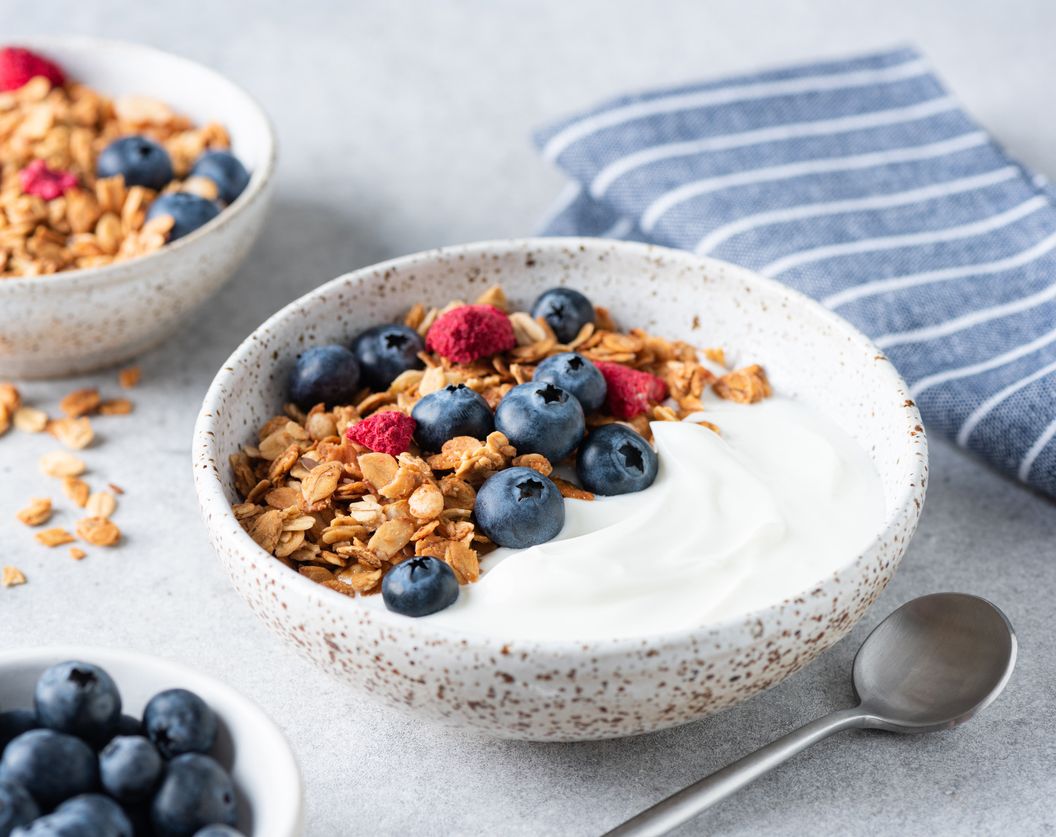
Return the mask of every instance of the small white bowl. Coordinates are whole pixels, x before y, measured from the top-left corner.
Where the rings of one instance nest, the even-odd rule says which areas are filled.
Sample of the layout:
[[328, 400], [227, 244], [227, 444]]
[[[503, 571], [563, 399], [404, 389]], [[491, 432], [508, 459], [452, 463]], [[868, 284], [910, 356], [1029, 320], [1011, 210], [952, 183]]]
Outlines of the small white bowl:
[[[885, 587], [901, 559], [921, 512], [927, 468], [927, 447], [918, 412], [905, 385], [886, 357], [848, 323], [800, 294], [742, 268], [682, 252], [632, 243], [570, 238], [488, 242], [416, 254], [344, 275], [287, 306], [251, 334], [220, 369], [208, 393], [194, 434], [193, 463], [198, 497], [212, 542], [236, 588], [265, 622], [300, 652], [370, 696], [424, 718], [501, 737], [546, 740], [594, 739], [646, 732], [693, 720], [728, 707], [786, 678], [846, 634]], [[777, 392], [814, 405], [854, 437], [874, 462], [882, 483], [886, 508], [885, 521], [861, 555], [847, 554], [845, 566], [795, 597], [741, 617], [665, 635], [593, 641], [530, 641], [465, 633], [363, 604], [309, 581], [261, 550], [237, 523], [229, 504], [237, 499], [228, 460], [284, 402], [288, 375], [297, 354], [310, 345], [347, 341], [366, 327], [395, 319], [414, 304], [472, 298], [497, 281], [521, 308], [553, 284], [574, 287], [611, 310], [618, 323], [694, 344], [726, 346], [733, 362], [762, 362]]]
[[261, 231], [272, 187], [276, 156], [275, 134], [266, 115], [249, 95], [215, 71], [180, 57], [141, 45], [82, 37], [19, 38], [18, 43], [58, 63], [70, 77], [110, 96], [140, 94], [160, 99], [199, 124], [216, 120], [229, 128], [233, 151], [251, 172], [251, 181], [238, 199], [207, 225], [147, 256], [99, 268], [68, 271], [45, 277], [0, 279], [0, 377], [37, 378], [74, 375], [125, 361], [161, 343], [194, 311], [231, 277]]
[[69, 660], [92, 663], [106, 670], [115, 681], [122, 695], [124, 713], [140, 718], [148, 700], [159, 692], [171, 688], [185, 688], [197, 694], [214, 710], [220, 721], [220, 730], [214, 756], [232, 775], [239, 797], [239, 828], [248, 837], [295, 837], [303, 833], [302, 786], [299, 770], [290, 747], [279, 729], [257, 705], [230, 687], [185, 666], [156, 657], [118, 649], [81, 646], [55, 646], [0, 652], [0, 709], [32, 708], [34, 687], [41, 673], [51, 665]]

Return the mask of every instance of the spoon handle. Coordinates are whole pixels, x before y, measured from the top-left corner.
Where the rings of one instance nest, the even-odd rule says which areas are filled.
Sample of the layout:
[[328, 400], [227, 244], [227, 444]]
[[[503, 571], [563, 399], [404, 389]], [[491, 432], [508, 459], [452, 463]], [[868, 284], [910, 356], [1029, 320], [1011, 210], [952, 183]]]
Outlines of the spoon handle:
[[668, 797], [607, 833], [604, 837], [657, 837], [668, 832], [792, 757], [809, 746], [841, 730], [864, 726], [865, 714], [858, 708], [837, 711], [809, 723]]

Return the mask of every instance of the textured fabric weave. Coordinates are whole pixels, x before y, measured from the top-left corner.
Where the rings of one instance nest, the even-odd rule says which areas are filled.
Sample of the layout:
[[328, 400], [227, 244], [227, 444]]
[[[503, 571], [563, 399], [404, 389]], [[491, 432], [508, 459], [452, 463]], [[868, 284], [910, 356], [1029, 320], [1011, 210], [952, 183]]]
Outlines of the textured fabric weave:
[[797, 67], [621, 98], [541, 130], [536, 137], [540, 151], [573, 179], [545, 226], [544, 234], [625, 238], [677, 247], [744, 265], [812, 296], [873, 338], [905, 376], [928, 425], [1040, 490], [1056, 493], [1056, 191], [1008, 156], [956, 103], [918, 52], [904, 50]]

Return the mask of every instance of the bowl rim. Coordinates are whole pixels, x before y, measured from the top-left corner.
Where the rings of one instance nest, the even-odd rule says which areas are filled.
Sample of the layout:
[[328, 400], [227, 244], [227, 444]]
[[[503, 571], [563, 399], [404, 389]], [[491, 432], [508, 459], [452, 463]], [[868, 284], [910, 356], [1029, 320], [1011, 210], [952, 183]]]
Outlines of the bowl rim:
[[[279, 727], [257, 703], [227, 683], [184, 664], [156, 655], [110, 646], [94, 646], [75, 644], [63, 644], [0, 650], [0, 673], [9, 665], [22, 664], [47, 666], [59, 661], [71, 659], [91, 662], [105, 669], [113, 663], [130, 664], [145, 671], [170, 672], [178, 682], [193, 690], [196, 683], [204, 682], [210, 690], [223, 696], [225, 702], [236, 707], [241, 717], [254, 727], [257, 735], [267, 733], [281, 757], [268, 762], [268, 782], [280, 787], [291, 789], [290, 800], [278, 814], [269, 817], [267, 834], [294, 835], [302, 833], [304, 812], [304, 784], [300, 769], [288, 739]], [[255, 820], [254, 833], [263, 824]]]
[[[356, 608], [358, 600], [319, 585], [276, 561], [255, 543], [236, 520], [225, 494], [219, 470], [225, 461], [216, 448], [218, 435], [212, 430], [227, 391], [226, 383], [259, 342], [258, 335], [298, 311], [304, 303], [341, 287], [351, 292], [370, 277], [412, 267], [444, 257], [465, 257], [497, 252], [508, 253], [521, 249], [620, 249], [643, 258], [668, 258], [708, 265], [713, 270], [733, 271], [765, 289], [784, 295], [793, 303], [807, 307], [830, 326], [886, 364], [880, 373], [890, 381], [892, 392], [902, 395], [906, 430], [916, 437], [921, 456], [907, 456], [899, 495], [886, 511], [884, 524], [864, 548], [833, 573], [818, 579], [818, 585], [846, 571], [881, 544], [897, 537], [901, 530], [913, 531], [922, 511], [927, 479], [928, 445], [919, 411], [906, 384], [889, 359], [874, 343], [846, 320], [800, 292], [740, 265], [654, 244], [587, 237], [521, 237], [460, 244], [426, 250], [373, 264], [342, 274], [283, 306], [246, 337], [219, 369], [206, 394], [193, 432], [192, 469], [201, 512], [210, 538], [220, 528], [241, 546], [273, 560], [262, 564], [265, 573], [281, 569], [291, 588], [322, 605]], [[646, 646], [662, 646], [705, 634], [715, 636], [763, 621], [765, 615], [800, 603], [810, 587], [780, 601], [746, 613], [679, 630], [638, 636], [597, 639], [539, 639], [495, 636], [442, 625], [428, 625], [382, 608], [361, 609], [383, 628], [449, 640], [476, 647], [533, 649], [544, 652], [603, 653], [619, 654]], [[218, 504], [220, 514], [210, 514], [211, 504]]]
[[277, 137], [274, 124], [258, 100], [238, 84], [211, 67], [188, 58], [143, 43], [81, 35], [31, 35], [11, 38], [11, 44], [32, 49], [94, 48], [101, 51], [118, 50], [159, 58], [194, 69], [229, 87], [242, 97], [264, 127], [264, 160], [251, 172], [250, 182], [237, 199], [206, 224], [174, 242], [168, 243], [158, 250], [127, 260], [100, 267], [66, 270], [44, 276], [16, 277], [0, 280], [0, 294], [17, 292], [29, 285], [39, 287], [43, 281], [52, 290], [76, 290], [125, 281], [132, 277], [128, 272], [130, 267], [145, 268], [153, 261], [170, 256], [175, 257], [198, 241], [225, 226], [266, 193], [276, 169], [278, 153]]

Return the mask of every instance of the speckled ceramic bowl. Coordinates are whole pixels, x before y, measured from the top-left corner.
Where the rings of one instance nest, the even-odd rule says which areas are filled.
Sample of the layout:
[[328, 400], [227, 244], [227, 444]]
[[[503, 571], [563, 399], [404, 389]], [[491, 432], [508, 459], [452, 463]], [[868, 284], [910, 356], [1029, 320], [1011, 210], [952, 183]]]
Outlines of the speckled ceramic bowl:
[[241, 196], [208, 225], [148, 256], [100, 268], [70, 271], [43, 278], [0, 279], [0, 377], [31, 378], [67, 376], [122, 362], [164, 341], [182, 321], [229, 280], [262, 228], [272, 183], [276, 154], [275, 137], [268, 119], [252, 98], [218, 73], [188, 60], [140, 45], [78, 37], [20, 38], [19, 44], [39, 52], [61, 65], [69, 76], [109, 95], [142, 94], [161, 99], [199, 124], [217, 120], [229, 128], [234, 152], [251, 172], [251, 181]]
[[[741, 268], [681, 252], [637, 244], [587, 239], [539, 239], [468, 245], [413, 255], [342, 276], [286, 307], [254, 332], [222, 367], [208, 392], [194, 437], [194, 473], [202, 511], [215, 548], [239, 593], [273, 630], [322, 667], [381, 702], [431, 720], [502, 737], [547, 740], [593, 739], [634, 734], [687, 722], [728, 707], [786, 678], [843, 636], [856, 623], [894, 573], [917, 522], [924, 495], [928, 455], [919, 416], [905, 386], [884, 355], [845, 322], [799, 294]], [[298, 352], [313, 344], [346, 341], [364, 327], [396, 318], [415, 302], [469, 298], [500, 281], [513, 302], [525, 306], [544, 288], [557, 284], [573, 286], [612, 310], [617, 321], [701, 345], [732, 347], [732, 359], [764, 362], [777, 391], [813, 404], [840, 423], [873, 458], [882, 480], [887, 510], [883, 526], [863, 555], [848, 555], [846, 566], [790, 600], [738, 618], [684, 632], [638, 639], [530, 642], [459, 633], [361, 604], [306, 580], [260, 550], [235, 521], [229, 506], [236, 497], [228, 459], [282, 403], [288, 374]]]
[[163, 690], [179, 687], [196, 692], [214, 711], [221, 722], [214, 756], [232, 775], [239, 798], [239, 827], [247, 837], [299, 837], [303, 832], [303, 794], [300, 773], [292, 752], [282, 732], [257, 705], [227, 685], [184, 666], [160, 658], [118, 649], [81, 646], [51, 646], [0, 652], [0, 708], [32, 707], [35, 682], [47, 667], [70, 659], [98, 664], [112, 676], [121, 691], [124, 712], [139, 717], [151, 697]]

